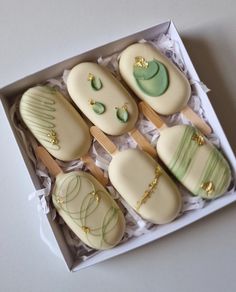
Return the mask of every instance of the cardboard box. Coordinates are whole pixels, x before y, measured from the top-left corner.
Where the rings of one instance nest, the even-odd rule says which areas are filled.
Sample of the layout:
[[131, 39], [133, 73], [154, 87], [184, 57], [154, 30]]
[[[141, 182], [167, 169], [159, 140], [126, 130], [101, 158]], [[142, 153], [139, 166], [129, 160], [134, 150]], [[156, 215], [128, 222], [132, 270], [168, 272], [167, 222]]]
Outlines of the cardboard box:
[[[169, 33], [172, 39], [178, 41], [186, 65], [189, 73], [192, 79], [199, 81], [199, 78], [177, 31], [172, 21], [168, 21], [134, 34], [89, 51], [61, 62], [46, 69], [26, 77], [5, 87], [0, 90], [0, 95], [5, 111], [22, 154], [24, 160], [36, 189], [41, 189], [40, 181], [35, 173], [33, 165], [27, 156], [25, 150], [20, 141], [12, 124], [9, 111], [14, 101], [16, 96], [23, 92], [28, 88], [36, 84], [46, 81], [47, 79], [62, 75], [63, 71], [70, 68], [79, 63], [85, 61], [96, 61], [99, 56], [108, 56], [121, 50], [129, 45], [142, 39], [150, 40], [157, 38], [159, 34]], [[100, 252], [92, 257], [83, 262], [74, 261], [73, 257], [65, 241], [61, 230], [57, 223], [51, 220], [51, 216], [47, 216], [49, 223], [57, 242], [67, 266], [69, 270], [76, 271], [131, 250], [155, 240], [186, 226], [231, 203], [236, 201], [236, 190], [233, 194], [221, 197], [207, 205], [202, 209], [186, 213], [172, 223], [166, 225], [160, 226], [155, 230], [151, 232], [132, 239], [110, 250]], [[230, 162], [232, 167], [234, 177], [236, 170], [236, 160], [232, 150], [221, 126], [207, 96], [200, 86], [197, 88], [205, 113], [215, 133], [220, 137], [222, 149]]]

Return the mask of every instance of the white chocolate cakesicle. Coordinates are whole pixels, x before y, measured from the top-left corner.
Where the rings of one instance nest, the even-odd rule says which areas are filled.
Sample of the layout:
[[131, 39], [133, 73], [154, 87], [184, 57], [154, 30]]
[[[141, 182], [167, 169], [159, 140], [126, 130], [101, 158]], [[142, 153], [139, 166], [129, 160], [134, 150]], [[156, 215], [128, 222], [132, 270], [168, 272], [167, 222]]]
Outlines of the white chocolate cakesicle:
[[181, 196], [177, 187], [172, 181], [166, 173], [154, 159], [146, 153], [136, 149], [129, 149], [124, 151], [117, 153], [112, 160], [109, 166], [109, 177], [112, 183], [117, 190], [128, 203], [132, 207], [146, 220], [156, 224], [164, 224], [170, 222], [176, 218], [180, 211], [181, 205]]
[[159, 156], [166, 165], [182, 184], [194, 194], [207, 199], [212, 199], [225, 193], [229, 186], [231, 179], [231, 171], [228, 163], [221, 153], [195, 128], [187, 125], [179, 125], [168, 128], [164, 128], [160, 133], [160, 137], [157, 143], [157, 151]]
[[172, 114], [181, 111], [186, 105], [189, 99], [191, 93], [191, 89], [188, 81], [182, 72], [165, 56], [149, 43], [137, 43], [128, 47], [122, 52], [119, 63], [120, 72], [122, 77], [139, 98], [145, 101], [157, 112], [164, 115]]
[[123, 214], [118, 206], [103, 186], [92, 176], [84, 172], [78, 171], [79, 172], [61, 173], [57, 175], [52, 195], [53, 203], [59, 214], [72, 231], [86, 244], [92, 248], [104, 250], [112, 247], [119, 243], [123, 236], [125, 228], [125, 220]]
[[85, 62], [74, 67], [69, 74], [67, 81], [67, 88], [70, 95], [73, 100], [79, 108], [92, 122], [106, 133], [110, 135], [121, 135], [133, 129], [138, 117], [138, 109], [136, 103], [127, 91], [113, 76], [108, 70], [95, 63]]
[[36, 147], [36, 154], [48, 169], [51, 175], [57, 178], [56, 179], [52, 193], [52, 201], [59, 214], [71, 230], [85, 243], [91, 247], [97, 249], [105, 249], [110, 248], [117, 244], [123, 236], [125, 227], [125, 220], [123, 214], [118, 206], [106, 190], [93, 176], [81, 171], [75, 171], [65, 174], [59, 166], [46, 150], [41, 146]]
[[88, 152], [91, 142], [91, 138], [87, 124], [84, 121], [78, 113], [59, 91], [53, 88], [46, 86], [36, 86], [26, 91], [23, 95], [20, 102], [20, 113], [24, 122], [36, 138], [48, 151], [52, 155], [56, 158], [64, 161], [68, 161], [80, 158]]
[[119, 152], [116, 147], [105, 135], [101, 130], [96, 127], [91, 127], [90, 132], [97, 140], [112, 156], [112, 160], [109, 165], [108, 172], [110, 180], [113, 185], [128, 204], [143, 218], [155, 224], [162, 224], [169, 223], [177, 217], [180, 211], [182, 204], [181, 195], [177, 187], [162, 168], [150, 155], [143, 151], [136, 149], [129, 149]]

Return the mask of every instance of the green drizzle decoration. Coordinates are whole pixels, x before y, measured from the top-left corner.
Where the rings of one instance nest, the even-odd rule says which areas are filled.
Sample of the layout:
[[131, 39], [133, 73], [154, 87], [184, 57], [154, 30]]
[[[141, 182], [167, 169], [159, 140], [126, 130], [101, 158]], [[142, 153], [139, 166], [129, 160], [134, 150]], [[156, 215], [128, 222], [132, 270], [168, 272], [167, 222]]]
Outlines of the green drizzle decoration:
[[28, 90], [28, 91], [23, 94], [20, 104], [20, 111], [23, 116], [23, 120], [40, 142], [46, 142], [48, 149], [56, 150], [60, 149], [59, 141], [57, 137], [55, 116], [56, 114], [56, 100], [58, 91], [48, 86], [38, 86]]
[[133, 70], [133, 74], [140, 89], [146, 94], [153, 97], [162, 95], [168, 88], [169, 86], [169, 77], [167, 69], [164, 64], [158, 61], [154, 60], [146, 62], [144, 58], [140, 57], [135, 57], [138, 58], [142, 58], [142, 62], [140, 62], [140, 59], [135, 59], [134, 69]]
[[125, 104], [120, 108], [117, 107], [116, 110], [116, 115], [119, 120], [123, 123], [126, 123], [128, 121], [129, 117], [129, 113], [127, 108], [127, 104]]
[[202, 161], [204, 167], [199, 181], [196, 181], [196, 186], [191, 190], [194, 195], [198, 195], [203, 198], [210, 199], [217, 197], [218, 194], [222, 194], [227, 188], [231, 175], [230, 168], [227, 162], [221, 153], [215, 148], [206, 143], [205, 138], [194, 128], [190, 126], [186, 126], [183, 135], [179, 144], [176, 150], [168, 167], [179, 180], [183, 182], [186, 176], [190, 173], [195, 162], [196, 156], [198, 152], [204, 147], [209, 147], [209, 155], [207, 159]]
[[91, 81], [91, 86], [94, 90], [99, 91], [103, 86], [102, 82], [100, 78], [95, 76], [91, 73], [89, 73], [88, 77], [88, 81]]
[[91, 106], [92, 104], [92, 108], [95, 113], [99, 115], [103, 114], [106, 110], [106, 108], [104, 104], [103, 103], [91, 100], [90, 101]]
[[[63, 178], [57, 181], [52, 194], [54, 207], [59, 211], [61, 210], [70, 217], [73, 222], [83, 231], [90, 246], [97, 249], [102, 247], [104, 243], [109, 246], [113, 246], [114, 242], [108, 240], [108, 235], [119, 223], [120, 210], [115, 205], [110, 197], [105, 191], [97, 189], [90, 179], [84, 175], [77, 172], [72, 172], [63, 175]], [[100, 204], [103, 203], [107, 204], [107, 200], [111, 201], [110, 207], [108, 204], [103, 216], [101, 214]], [[94, 246], [92, 242], [94, 238], [99, 238], [99, 246]], [[99, 215], [96, 221], [92, 220], [91, 215]], [[84, 192], [84, 188], [87, 184], [88, 192]]]

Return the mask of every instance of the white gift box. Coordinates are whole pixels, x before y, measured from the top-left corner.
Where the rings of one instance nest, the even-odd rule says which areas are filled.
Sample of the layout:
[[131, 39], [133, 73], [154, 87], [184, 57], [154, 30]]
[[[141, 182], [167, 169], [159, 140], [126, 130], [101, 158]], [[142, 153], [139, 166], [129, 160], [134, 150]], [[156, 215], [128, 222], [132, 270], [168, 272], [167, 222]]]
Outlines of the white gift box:
[[[61, 62], [41, 71], [26, 77], [5, 87], [0, 90], [0, 95], [5, 111], [26, 165], [36, 189], [42, 188], [39, 178], [37, 177], [33, 166], [17, 134], [10, 117], [10, 109], [15, 100], [16, 96], [23, 92], [34, 85], [63, 74], [63, 70], [71, 68], [77, 64], [84, 61], [95, 61], [101, 56], [108, 56], [120, 51], [129, 45], [142, 39], [149, 40], [155, 39], [162, 34], [168, 33], [172, 39], [178, 42], [184, 61], [191, 79], [200, 82], [199, 78], [177, 31], [172, 21], [159, 24], [153, 27], [118, 40], [84, 53]], [[52, 220], [50, 215], [47, 215], [48, 222], [58, 245], [60, 251], [65, 261], [67, 266], [70, 271], [77, 271], [81, 269], [118, 255], [148, 243], [162, 237], [204, 217], [221, 208], [235, 201], [236, 201], [236, 190], [229, 195], [223, 196], [213, 201], [202, 208], [191, 212], [186, 213], [171, 223], [160, 226], [154, 230], [142, 235], [138, 237], [134, 237], [112, 249], [97, 253], [85, 261], [74, 260], [73, 256], [65, 240], [60, 227], [57, 222]], [[202, 87], [197, 85], [197, 93], [200, 98], [207, 118], [213, 130], [220, 139], [222, 148], [232, 167], [233, 176], [235, 177], [236, 167], [236, 160], [232, 150], [222, 128], [207, 96]]]

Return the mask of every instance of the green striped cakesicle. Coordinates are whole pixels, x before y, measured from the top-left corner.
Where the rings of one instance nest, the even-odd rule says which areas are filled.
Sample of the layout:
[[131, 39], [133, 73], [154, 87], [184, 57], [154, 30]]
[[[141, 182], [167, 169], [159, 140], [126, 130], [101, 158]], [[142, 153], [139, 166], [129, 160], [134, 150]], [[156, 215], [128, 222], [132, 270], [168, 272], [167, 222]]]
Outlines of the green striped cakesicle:
[[92, 248], [102, 250], [110, 248], [119, 243], [123, 236], [125, 228], [125, 220], [123, 214], [118, 206], [103, 186], [92, 176], [87, 173], [76, 171], [65, 174], [61, 173], [57, 175], [55, 185], [52, 193], [53, 203], [59, 214], [74, 233], [86, 244]]
[[36, 86], [27, 90], [22, 96], [19, 109], [22, 119], [31, 132], [39, 142], [41, 144], [46, 148], [51, 155], [61, 160], [67, 161], [77, 159], [87, 153], [90, 147], [91, 141], [90, 135], [88, 127], [77, 111], [73, 107], [59, 91], [49, 86]]
[[167, 69], [164, 64], [156, 60], [148, 61], [148, 62], [144, 60], [142, 62], [143, 57], [135, 57], [137, 58], [135, 59], [140, 58], [135, 62], [133, 70], [133, 74], [140, 89], [146, 94], [153, 97], [157, 97], [161, 95], [168, 89], [169, 83], [169, 78]]
[[229, 164], [222, 154], [194, 127], [185, 125], [178, 125], [163, 130], [157, 143], [157, 151], [159, 156], [170, 170], [176, 177], [192, 194], [201, 196], [202, 198], [209, 199], [213, 199], [225, 193], [229, 186], [231, 179], [231, 172]]

